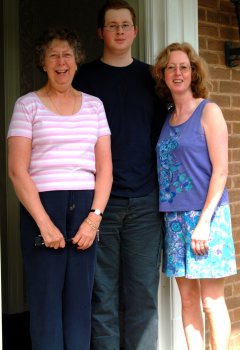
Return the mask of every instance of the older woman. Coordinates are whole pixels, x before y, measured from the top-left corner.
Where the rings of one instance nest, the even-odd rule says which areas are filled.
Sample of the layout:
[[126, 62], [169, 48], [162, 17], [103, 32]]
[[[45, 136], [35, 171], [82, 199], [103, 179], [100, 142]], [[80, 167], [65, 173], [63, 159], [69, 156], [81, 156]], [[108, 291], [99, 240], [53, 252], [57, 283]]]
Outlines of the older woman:
[[230, 321], [224, 297], [224, 277], [235, 274], [236, 266], [227, 191], [225, 187], [228, 173], [228, 135], [226, 123], [219, 107], [214, 103], [206, 99], [208, 94], [208, 81], [207, 68], [205, 63], [189, 44], [173, 43], [165, 48], [158, 56], [153, 71], [158, 93], [167, 99], [171, 107], [157, 145], [158, 169], [160, 189], [160, 211], [165, 212], [166, 233], [165, 237], [163, 270], [168, 277], [175, 277], [178, 285], [181, 297], [183, 322], [188, 348], [192, 350], [204, 350], [204, 332], [201, 308], [201, 301], [210, 325], [210, 333], [211, 349], [216, 350], [227, 350], [230, 334]]
[[40, 38], [36, 48], [38, 64], [47, 75], [47, 84], [40, 89], [22, 96], [16, 101], [8, 133], [8, 153], [9, 175], [21, 204], [20, 227], [21, 241], [26, 277], [26, 283], [30, 314], [31, 337], [33, 350], [88, 350], [90, 341], [91, 299], [96, 253], [96, 238], [99, 226], [110, 192], [112, 181], [112, 170], [110, 144], [110, 132], [102, 102], [97, 98], [73, 89], [72, 82], [78, 65], [82, 60], [83, 56], [80, 42], [76, 34], [66, 29], [51, 29]]

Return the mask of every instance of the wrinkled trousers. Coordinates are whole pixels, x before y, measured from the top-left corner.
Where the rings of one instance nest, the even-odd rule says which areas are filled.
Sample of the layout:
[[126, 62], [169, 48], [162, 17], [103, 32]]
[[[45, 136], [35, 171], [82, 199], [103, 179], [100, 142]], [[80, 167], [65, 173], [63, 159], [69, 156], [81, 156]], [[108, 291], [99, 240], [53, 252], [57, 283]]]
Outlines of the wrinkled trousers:
[[156, 190], [148, 195], [137, 198], [126, 198], [111, 196], [104, 214], [100, 229], [100, 240], [98, 244], [97, 261], [93, 293], [92, 312], [92, 327], [91, 350], [118, 350], [122, 348], [126, 350], [157, 350], [158, 318], [158, 299], [159, 271], [161, 255], [163, 218], [158, 209], [158, 191]]

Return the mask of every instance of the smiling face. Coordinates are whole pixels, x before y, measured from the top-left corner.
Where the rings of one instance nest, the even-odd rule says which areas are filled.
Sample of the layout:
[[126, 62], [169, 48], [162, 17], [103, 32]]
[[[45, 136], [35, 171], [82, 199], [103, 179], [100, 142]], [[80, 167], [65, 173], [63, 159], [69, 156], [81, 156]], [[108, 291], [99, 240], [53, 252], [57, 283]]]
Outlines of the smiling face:
[[188, 57], [186, 53], [182, 51], [172, 51], [170, 54], [169, 60], [166, 67], [164, 71], [165, 82], [172, 94], [181, 93], [188, 91], [191, 91], [191, 85], [192, 71], [191, 64]]
[[54, 39], [47, 48], [45, 53], [43, 69], [47, 74], [48, 78], [48, 83], [53, 87], [58, 88], [65, 88], [70, 87], [74, 76], [77, 69], [77, 65], [76, 62], [73, 48], [69, 45], [67, 41], [60, 40], [58, 39]]
[[[134, 39], [137, 33], [137, 29], [134, 27], [132, 18], [131, 13], [128, 9], [109, 9], [105, 15], [105, 20], [104, 27], [98, 29], [98, 33], [100, 38], [104, 40], [104, 46], [107, 51], [111, 53], [122, 53], [130, 51]], [[121, 26], [125, 24], [130, 25], [127, 31]], [[112, 31], [109, 30], [109, 27], [116, 26], [116, 30]]]

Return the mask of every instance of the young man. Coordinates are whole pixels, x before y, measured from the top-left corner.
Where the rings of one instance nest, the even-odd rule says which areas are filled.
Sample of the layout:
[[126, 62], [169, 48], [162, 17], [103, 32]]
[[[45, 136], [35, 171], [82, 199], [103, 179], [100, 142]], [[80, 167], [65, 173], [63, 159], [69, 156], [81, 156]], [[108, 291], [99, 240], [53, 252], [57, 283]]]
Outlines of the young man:
[[127, 2], [120, 0], [107, 2], [100, 11], [98, 18], [98, 34], [104, 44], [103, 53], [100, 59], [82, 66], [75, 78], [74, 85], [78, 89], [97, 96], [103, 101], [112, 135], [113, 175], [114, 179], [110, 200], [104, 213], [100, 229], [100, 238], [93, 296], [92, 337], [92, 350], [119, 350], [121, 345], [125, 350], [155, 350], [157, 346], [157, 327], [159, 270], [162, 241], [162, 217], [159, 213], [158, 206], [158, 192], [156, 179], [155, 146], [164, 117], [165, 108], [160, 108], [159, 100], [155, 94], [153, 80], [150, 73], [149, 65], [132, 58], [131, 50], [132, 44], [137, 34], [136, 17], [133, 9]]

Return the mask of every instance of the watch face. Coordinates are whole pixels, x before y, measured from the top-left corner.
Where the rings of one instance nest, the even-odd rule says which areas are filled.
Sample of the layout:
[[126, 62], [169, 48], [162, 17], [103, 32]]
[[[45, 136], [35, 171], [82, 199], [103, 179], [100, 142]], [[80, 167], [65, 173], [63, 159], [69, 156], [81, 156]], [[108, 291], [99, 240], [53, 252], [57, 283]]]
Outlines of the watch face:
[[103, 215], [100, 209], [91, 209], [90, 212], [94, 212], [96, 215], [101, 216]]

